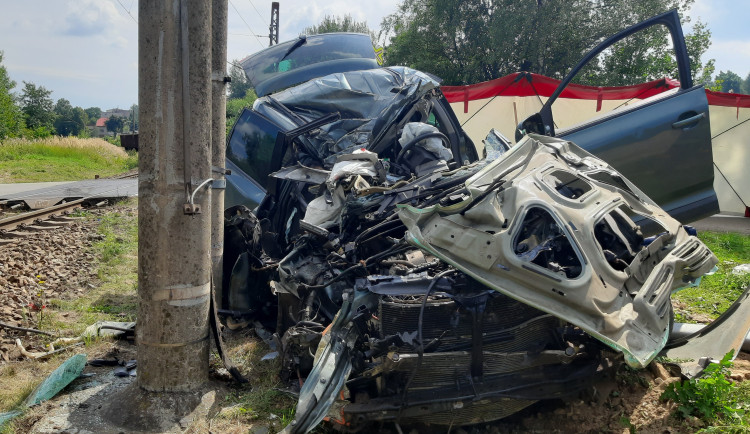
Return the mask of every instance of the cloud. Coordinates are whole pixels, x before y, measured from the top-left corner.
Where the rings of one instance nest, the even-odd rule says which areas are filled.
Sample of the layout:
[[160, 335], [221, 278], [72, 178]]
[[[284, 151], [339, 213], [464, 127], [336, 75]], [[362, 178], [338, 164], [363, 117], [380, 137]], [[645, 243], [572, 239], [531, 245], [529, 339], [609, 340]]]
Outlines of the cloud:
[[66, 35], [83, 37], [99, 35], [105, 33], [121, 19], [114, 5], [108, 1], [101, 1], [87, 0], [85, 1], [69, 3], [68, 11], [63, 20], [64, 24], [62, 33]]
[[706, 53], [706, 58], [716, 58], [716, 72], [730, 70], [745, 78], [750, 70], [750, 39], [739, 40], [724, 40], [714, 41], [712, 45]]
[[91, 81], [100, 81], [103, 77], [99, 74], [83, 72], [79, 70], [73, 70], [59, 67], [59, 65], [52, 67], [42, 66], [22, 65], [10, 63], [6, 67], [16, 73], [26, 73], [44, 77], [70, 79], [90, 82]]

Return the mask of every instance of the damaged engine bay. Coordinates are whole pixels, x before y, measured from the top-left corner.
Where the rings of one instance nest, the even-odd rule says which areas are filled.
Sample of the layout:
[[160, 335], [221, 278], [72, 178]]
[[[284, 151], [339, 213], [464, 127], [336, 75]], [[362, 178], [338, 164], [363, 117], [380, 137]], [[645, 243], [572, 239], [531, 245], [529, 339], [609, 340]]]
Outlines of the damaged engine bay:
[[290, 383], [302, 382], [296, 414], [287, 432], [308, 432], [325, 418], [343, 431], [357, 431], [384, 423], [454, 426], [493, 421], [510, 415], [540, 400], [574, 394], [586, 387], [607, 364], [606, 358], [621, 354], [631, 367], [644, 367], [667, 347], [673, 319], [670, 297], [675, 290], [692, 285], [716, 266], [717, 259], [705, 245], [608, 164], [568, 141], [530, 134], [513, 146], [493, 129], [485, 141], [485, 158], [478, 160], [470, 140], [445, 127], [437, 81], [422, 73], [404, 67], [333, 74], [258, 100], [252, 110], [269, 115], [273, 108], [289, 121], [276, 140], [266, 194], [257, 209], [239, 205], [226, 210], [224, 289], [220, 312], [231, 329], [247, 323], [268, 331], [265, 339], [274, 345], [282, 364], [281, 378]]

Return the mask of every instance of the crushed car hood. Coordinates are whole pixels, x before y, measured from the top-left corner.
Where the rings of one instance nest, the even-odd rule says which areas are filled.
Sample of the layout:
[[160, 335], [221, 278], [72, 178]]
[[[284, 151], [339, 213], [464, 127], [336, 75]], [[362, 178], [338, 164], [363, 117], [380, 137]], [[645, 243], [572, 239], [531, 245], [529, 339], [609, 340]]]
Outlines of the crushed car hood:
[[[624, 353], [629, 364], [638, 367], [646, 366], [666, 344], [672, 322], [671, 293], [693, 283], [717, 264], [717, 258], [700, 240], [688, 234], [679, 222], [670, 217], [631, 183], [623, 178], [610, 166], [570, 142], [544, 136], [531, 135], [525, 138], [501, 159], [497, 160], [466, 181], [467, 193], [461, 202], [448, 206], [437, 205], [422, 209], [404, 205], [398, 214], [408, 229], [407, 240], [496, 290], [578, 326], [611, 347]], [[633, 220], [657, 228], [654, 239], [645, 240], [641, 229]]]
[[398, 137], [393, 128], [401, 118], [412, 116], [414, 112], [427, 112], [431, 101], [424, 99], [425, 94], [438, 87], [439, 82], [426, 74], [406, 67], [392, 67], [372, 70], [344, 72], [315, 79], [266, 97], [257, 99], [252, 109], [282, 125], [298, 127], [332, 113], [339, 113], [340, 119], [322, 126], [315, 134], [299, 137], [304, 146], [303, 154], [298, 157], [301, 163], [307, 165], [325, 165], [329, 167], [333, 164], [332, 155], [344, 152], [349, 152], [362, 147], [377, 151]]

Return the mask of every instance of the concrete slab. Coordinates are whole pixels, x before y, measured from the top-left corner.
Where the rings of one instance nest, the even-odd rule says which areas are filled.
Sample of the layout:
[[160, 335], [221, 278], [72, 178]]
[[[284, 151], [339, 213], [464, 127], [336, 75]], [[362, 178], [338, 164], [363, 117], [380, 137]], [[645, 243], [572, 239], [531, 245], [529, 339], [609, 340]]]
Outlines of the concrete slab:
[[[138, 196], [138, 181], [136, 177], [126, 179], [103, 179], [72, 182], [55, 185], [46, 185], [40, 188], [8, 194], [0, 194], [0, 203], [11, 204], [24, 202], [32, 209], [38, 209], [48, 207], [59, 203], [63, 200], [74, 200], [84, 198], [100, 199], [109, 198], [132, 197]], [[0, 192], [4, 191], [6, 185], [0, 185]]]
[[52, 182], [28, 183], [0, 184], [0, 200], [4, 200], [7, 196], [41, 189], [60, 186], [65, 184], [69, 184], [76, 181], [66, 181], [62, 182]]

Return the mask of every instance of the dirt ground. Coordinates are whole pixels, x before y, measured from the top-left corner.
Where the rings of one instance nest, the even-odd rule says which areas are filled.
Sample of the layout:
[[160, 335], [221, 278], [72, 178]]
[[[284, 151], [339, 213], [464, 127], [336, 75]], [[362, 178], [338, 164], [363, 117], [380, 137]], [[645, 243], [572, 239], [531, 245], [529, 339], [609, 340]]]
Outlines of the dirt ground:
[[[668, 368], [656, 363], [644, 370], [633, 370], [616, 361], [602, 378], [586, 392], [567, 399], [540, 402], [509, 418], [491, 424], [469, 427], [452, 427], [453, 433], [496, 432], [583, 433], [587, 432], [692, 433], [704, 427], [698, 419], [683, 421], [671, 416], [676, 404], [660, 401], [659, 396], [669, 384], [679, 380]], [[37, 328], [40, 314], [51, 308], [45, 302], [51, 299], [74, 299], [88, 296], [98, 286], [97, 259], [92, 252], [91, 243], [97, 240], [97, 218], [89, 218], [65, 227], [38, 233], [13, 245], [0, 248], [0, 322], [23, 327]], [[86, 351], [89, 358], [117, 358], [122, 360], [135, 359], [135, 346], [130, 342], [100, 341], [42, 361], [28, 361], [21, 353], [15, 342], [19, 338], [29, 351], [46, 351], [49, 337], [1, 328], [0, 333], [0, 397], [0, 411], [8, 410], [17, 400], [10, 393], [30, 392], [32, 386], [72, 354]], [[212, 409], [205, 418], [178, 426], [178, 431], [197, 432], [277, 432], [283, 427], [282, 409], [249, 416], [241, 411], [233, 413], [236, 402], [229, 398], [248, 391], [231, 383], [213, 361], [216, 371], [212, 376], [217, 393]], [[108, 381], [118, 387], [124, 387], [133, 382], [133, 377], [112, 378], [113, 367], [87, 367], [83, 373], [94, 373], [91, 377], [77, 379], [54, 399], [33, 409], [18, 419], [14, 426], [16, 432], [55, 432], [68, 429], [63, 415], [60, 423], [50, 422], [50, 415], [63, 409], [62, 415], [76, 411], [80, 417], [97, 413], [88, 400], [77, 402], [73, 397]], [[226, 332], [229, 351], [243, 372], [257, 382], [261, 376], [274, 376], [255, 357], [269, 351], [250, 329], [237, 332]], [[735, 362], [732, 379], [738, 381], [750, 380], [750, 357], [742, 352]], [[81, 314], [56, 306], [55, 318], [60, 320]], [[441, 432], [434, 427], [403, 427], [405, 433]], [[118, 207], [94, 212], [135, 212], [135, 208]], [[396, 432], [393, 426], [384, 426], [383, 432]]]

